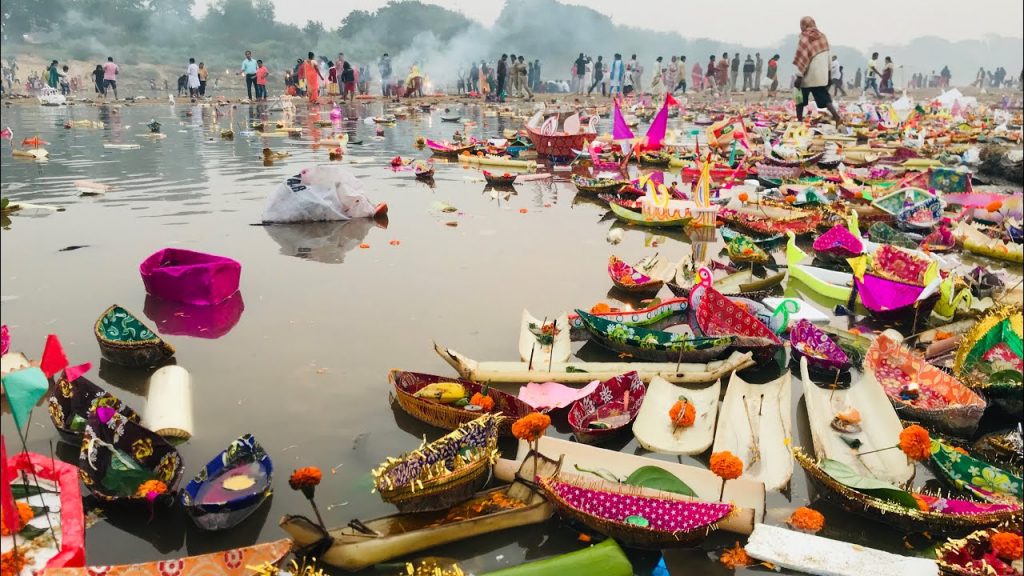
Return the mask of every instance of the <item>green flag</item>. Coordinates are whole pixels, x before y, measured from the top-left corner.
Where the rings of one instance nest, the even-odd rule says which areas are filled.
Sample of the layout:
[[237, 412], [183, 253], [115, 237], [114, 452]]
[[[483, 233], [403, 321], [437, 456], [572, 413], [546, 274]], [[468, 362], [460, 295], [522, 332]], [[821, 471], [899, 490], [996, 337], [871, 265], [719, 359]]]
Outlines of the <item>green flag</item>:
[[21, 430], [25, 427], [29, 415], [36, 404], [48, 392], [48, 381], [41, 369], [37, 367], [31, 367], [26, 369], [16, 371], [3, 376], [2, 381], [16, 426]]

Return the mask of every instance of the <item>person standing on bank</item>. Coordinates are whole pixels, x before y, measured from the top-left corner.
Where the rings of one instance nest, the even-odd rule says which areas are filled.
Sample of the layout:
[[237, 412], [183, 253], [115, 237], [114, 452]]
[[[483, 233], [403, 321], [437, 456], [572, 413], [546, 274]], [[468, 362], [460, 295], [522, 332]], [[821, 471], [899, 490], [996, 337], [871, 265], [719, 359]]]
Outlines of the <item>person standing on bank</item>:
[[809, 97], [813, 97], [817, 106], [829, 110], [838, 126], [842, 120], [833, 103], [829, 94], [831, 56], [829, 43], [825, 35], [819, 31], [813, 18], [806, 16], [800, 20], [801, 35], [793, 61], [796, 70], [795, 87], [800, 89], [802, 97], [796, 107], [797, 120], [803, 121], [803, 112]]

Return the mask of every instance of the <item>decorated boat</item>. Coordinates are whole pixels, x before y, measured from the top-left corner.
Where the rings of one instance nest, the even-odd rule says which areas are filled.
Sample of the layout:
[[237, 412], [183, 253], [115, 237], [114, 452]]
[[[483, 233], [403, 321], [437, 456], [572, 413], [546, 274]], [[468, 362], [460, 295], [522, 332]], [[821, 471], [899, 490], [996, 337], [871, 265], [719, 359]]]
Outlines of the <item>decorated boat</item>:
[[633, 225], [653, 227], [684, 227], [693, 220], [692, 215], [684, 215], [677, 217], [666, 218], [662, 219], [656, 218], [650, 218], [641, 211], [634, 211], [614, 203], [610, 203], [609, 207], [613, 214], [621, 220], [629, 224]]
[[852, 258], [849, 262], [854, 272], [853, 279], [860, 301], [872, 316], [886, 324], [907, 326], [912, 333], [916, 331], [918, 326], [926, 321], [940, 298], [940, 280], [937, 263], [923, 254], [884, 244], [871, 255]]
[[476, 143], [466, 143], [452, 144], [426, 139], [425, 142], [426, 147], [431, 151], [434, 156], [445, 158], [453, 159], [466, 152], [470, 152], [476, 147]]
[[670, 154], [662, 151], [646, 151], [640, 153], [638, 156], [638, 162], [641, 166], [658, 167], [668, 167], [672, 157]]
[[732, 345], [734, 349], [753, 352], [755, 359], [759, 362], [770, 360], [778, 349], [782, 347], [782, 341], [769, 327], [755, 316], [744, 304], [733, 301], [711, 286], [710, 271], [703, 267], [700, 274], [701, 282], [692, 288], [690, 296], [690, 306], [700, 330], [703, 334], [710, 336], [736, 336]]
[[624, 180], [608, 178], [589, 178], [574, 173], [572, 181], [578, 191], [590, 194], [606, 194], [618, 192], [630, 182]]
[[171, 497], [182, 475], [183, 465], [178, 451], [161, 436], [132, 421], [124, 414], [107, 407], [99, 407], [90, 413], [84, 432], [78, 463], [80, 478], [93, 495], [101, 502], [107, 504], [142, 505]]
[[615, 287], [626, 292], [642, 294], [652, 294], [658, 292], [664, 284], [666, 277], [672, 273], [673, 265], [666, 259], [655, 254], [640, 261], [633, 267], [612, 254], [609, 258], [607, 269], [610, 278]]
[[170, 574], [177, 576], [205, 576], [215, 574], [219, 576], [249, 576], [253, 574], [253, 567], [268, 564], [278, 566], [289, 553], [291, 548], [291, 540], [285, 539], [276, 541], [211, 553], [168, 560], [159, 560], [140, 564], [105, 566], [91, 566], [80, 568], [63, 568], [47, 571], [47, 576], [166, 576]]
[[1020, 426], [1009, 429], [985, 434], [971, 445], [971, 453], [976, 454], [988, 461], [998, 463], [1000, 466], [1015, 472], [1018, 476], [1024, 475], [1024, 439]]
[[199, 305], [216, 305], [229, 297], [238, 291], [241, 271], [241, 264], [230, 258], [188, 250], [175, 248], [164, 248], [147, 257], [140, 265], [139, 269], [147, 292], [153, 295], [169, 300]]
[[948, 576], [1021, 576], [1020, 559], [1015, 562], [1009, 558], [998, 556], [992, 544], [992, 537], [999, 532], [994, 529], [977, 530], [962, 538], [950, 538], [935, 549], [936, 561], [943, 575]]
[[[389, 371], [388, 378], [394, 389], [393, 394], [400, 407], [411, 416], [430, 425], [447, 430], [454, 430], [475, 420], [488, 408], [491, 414], [501, 414], [508, 417], [497, 423], [499, 436], [511, 436], [511, 424], [514, 420], [533, 412], [533, 408], [507, 392], [471, 381], [423, 373], [411, 372], [394, 369]], [[479, 398], [476, 404], [471, 403], [477, 395], [490, 397], [490, 402]]]
[[798, 449], [794, 449], [794, 456], [825, 499], [852, 513], [860, 515], [897, 529], [909, 532], [924, 531], [935, 533], [961, 532], [996, 526], [1011, 521], [1022, 513], [1020, 505], [1000, 503], [981, 503], [974, 501], [940, 497], [922, 493], [905, 491], [889, 483], [865, 478], [853, 472], [846, 466], [828, 459], [817, 461]]
[[822, 221], [822, 214], [820, 210], [799, 208], [775, 204], [764, 201], [758, 204], [750, 204], [738, 209], [723, 209], [719, 211], [719, 218], [741, 229], [758, 235], [767, 236], [790, 232], [799, 235], [814, 233]]
[[946, 226], [941, 224], [924, 236], [920, 244], [920, 249], [927, 252], [938, 253], [948, 252], [956, 248], [956, 239], [951, 230]]
[[795, 236], [790, 234], [786, 250], [786, 254], [788, 267], [787, 272], [788, 277], [799, 281], [812, 291], [827, 298], [845, 303], [851, 298], [854, 281], [852, 274], [830, 270], [803, 264], [808, 255], [796, 245]]
[[568, 384], [585, 384], [593, 381], [607, 379], [635, 369], [643, 381], [647, 382], [656, 375], [675, 383], [710, 383], [727, 374], [754, 365], [751, 354], [734, 351], [724, 359], [705, 363], [649, 362], [578, 362], [554, 363], [550, 366], [530, 367], [526, 362], [476, 361], [448, 348], [435, 344], [435, 352], [467, 380], [490, 382], [516, 383], [549, 381]]
[[[693, 455], [702, 453], [712, 446], [721, 390], [721, 382], [717, 380], [712, 385], [701, 388], [674, 385], [659, 377], [654, 377], [648, 385], [647, 394], [633, 425], [633, 433], [641, 447], [654, 452], [675, 455]], [[688, 422], [686, 403], [693, 406], [693, 420]], [[671, 413], [679, 402], [685, 403], [679, 406], [681, 414], [673, 417]]]
[[[729, 297], [741, 297], [753, 300], [761, 300], [779, 290], [782, 283], [786, 276], [786, 272], [768, 273], [764, 278], [756, 276], [750, 267], [738, 270], [731, 267], [724, 267], [727, 276], [716, 278], [712, 277], [712, 284], [715, 289]], [[676, 272], [674, 282], [668, 282], [669, 289], [678, 296], [688, 298], [692, 289], [691, 285], [692, 281], [689, 277], [691, 271], [679, 266]]]
[[572, 354], [568, 316], [564, 313], [548, 322], [547, 318], [539, 320], [524, 309], [522, 315], [518, 347], [521, 360], [541, 366], [553, 361], [564, 362], [568, 360]]
[[557, 132], [557, 119], [553, 126], [549, 120], [539, 127], [527, 123], [525, 127], [527, 136], [536, 148], [538, 155], [551, 158], [574, 158], [573, 150], [583, 149], [587, 142], [594, 140], [598, 135], [593, 132], [584, 132], [568, 134], [563, 132]]
[[[688, 308], [688, 298], [673, 298], [653, 302], [649, 307], [640, 309], [610, 309], [604, 312], [596, 311], [592, 309], [589, 314], [602, 319], [632, 326], [651, 326], [668, 320], [673, 316], [683, 314]], [[568, 322], [571, 327], [570, 338], [575, 341], [589, 339], [589, 333], [582, 318], [578, 314], [574, 313], [568, 316]]]
[[970, 437], [974, 434], [986, 406], [985, 400], [951, 375], [928, 363], [924, 358], [910, 352], [885, 332], [877, 336], [865, 355], [863, 366], [865, 375], [869, 375], [879, 383], [903, 419], [919, 421], [934, 429], [958, 436]]
[[804, 358], [811, 367], [825, 371], [847, 371], [851, 366], [850, 360], [846, 353], [830, 338], [828, 334], [806, 319], [801, 319], [790, 329], [789, 336], [792, 353], [796, 360]]
[[602, 381], [590, 394], [574, 402], [569, 408], [567, 419], [577, 441], [589, 444], [596, 444], [614, 437], [627, 430], [635, 418], [644, 401], [646, 389], [636, 372], [628, 372], [612, 378]]
[[772, 260], [768, 253], [763, 249], [755, 244], [750, 238], [744, 235], [738, 235], [726, 243], [726, 250], [729, 258], [732, 262], [739, 263], [749, 263], [766, 264]]
[[689, 496], [619, 484], [596, 478], [592, 479], [573, 474], [562, 472], [557, 475], [538, 479], [538, 483], [561, 516], [607, 536], [628, 547], [650, 549], [661, 549], [690, 546], [705, 539], [709, 533], [719, 528], [742, 531], [746, 520], [734, 513], [735, 507], [732, 503], [702, 501]]
[[581, 320], [585, 329], [590, 333], [591, 339], [612, 351], [637, 359], [655, 362], [699, 362], [711, 360], [722, 356], [735, 340], [734, 336], [697, 337], [687, 334], [648, 329], [638, 326], [632, 326], [595, 316], [577, 309], [576, 314]]
[[[755, 245], [767, 251], [772, 249], [784, 243], [786, 239], [786, 235], [782, 233], [779, 233], [768, 236], [762, 237], [748, 237]], [[720, 228], [722, 238], [727, 242], [731, 241], [735, 238], [744, 235], [727, 227]]]
[[421, 160], [417, 160], [413, 162], [412, 166], [415, 178], [422, 181], [428, 181], [432, 180], [435, 174], [435, 168], [432, 162], [428, 162]]
[[935, 226], [941, 217], [943, 206], [942, 201], [934, 195], [923, 189], [912, 187], [904, 187], [875, 199], [872, 205], [894, 216], [899, 226], [905, 228], [913, 230], [929, 230]]
[[982, 501], [1020, 503], [1024, 502], [1024, 481], [1012, 472], [1005, 470], [967, 454], [964, 449], [950, 445], [938, 439], [932, 439], [929, 462], [932, 469], [938, 471], [937, 475], [950, 484], [956, 489]]
[[888, 244], [899, 247], [913, 250], [918, 248], [924, 237], [917, 234], [901, 231], [893, 228], [884, 222], [875, 222], [869, 226], [867, 233], [870, 240], [880, 244]]
[[160, 338], [134, 315], [118, 305], [112, 305], [97, 320], [94, 326], [94, 332], [103, 358], [116, 364], [132, 367], [143, 367], [155, 365], [173, 356], [175, 349]]
[[793, 473], [793, 462], [790, 455], [789, 442], [791, 435], [791, 399], [792, 393], [789, 370], [780, 377], [764, 384], [750, 384], [735, 374], [731, 375], [719, 415], [712, 452], [729, 451], [743, 462], [743, 476], [762, 482], [767, 490], [782, 490], [788, 485]]
[[224, 450], [209, 462], [181, 491], [181, 502], [187, 514], [200, 529], [212, 531], [229, 529], [241, 523], [260, 507], [272, 493], [273, 466], [270, 457], [251, 434], [245, 434], [234, 441]]
[[1024, 345], [1021, 340], [1024, 335], [1024, 317], [1020, 306], [999, 306], [986, 313], [960, 340], [953, 366], [953, 372], [959, 380], [972, 389], [981, 392], [990, 402], [1000, 406], [1005, 411], [1019, 416], [1024, 408], [1024, 394], [1020, 375], [1024, 367]]
[[373, 472], [375, 487], [383, 500], [393, 504], [402, 512], [418, 512], [446, 509], [469, 498], [486, 483], [492, 465], [497, 457], [496, 443], [500, 424], [504, 417], [496, 414], [485, 414], [465, 424], [445, 436], [429, 444], [424, 443], [420, 448], [398, 458], [390, 458]]
[[514, 184], [518, 175], [516, 174], [507, 172], [499, 173], [483, 170], [482, 173], [487, 184], [494, 186], [508, 187]]
[[891, 448], [898, 445], [903, 426], [889, 399], [870, 373], [864, 373], [862, 377], [845, 387], [831, 382], [821, 383], [812, 379], [805, 357], [801, 362], [801, 380], [803, 384], [804, 400], [815, 454], [818, 458], [838, 461], [859, 475], [901, 485], [909, 483], [914, 478], [916, 467], [901, 451]]
[[401, 513], [364, 521], [352, 520], [345, 526], [324, 531], [317, 523], [302, 516], [285, 515], [279, 524], [289, 535], [300, 553], [305, 552], [327, 565], [351, 571], [363, 570], [377, 564], [427, 549], [506, 529], [542, 523], [552, 516], [554, 509], [540, 493], [522, 482], [521, 478], [557, 473], [558, 463], [553, 464], [545, 458], [524, 460], [511, 484], [477, 493], [467, 500], [447, 510]]
[[812, 245], [813, 249], [818, 256], [833, 261], [840, 261], [860, 255], [864, 252], [864, 246], [860, 238], [852, 233], [846, 225], [838, 224], [823, 234], [815, 238]]
[[48, 407], [50, 418], [61, 437], [66, 443], [79, 446], [90, 414], [96, 407], [107, 407], [123, 414], [130, 421], [137, 424], [141, 419], [136, 412], [113, 395], [83, 376], [71, 377], [64, 371], [58, 378], [52, 394], [48, 397]]
[[967, 251], [992, 258], [1011, 262], [1020, 263], [1024, 262], [1024, 244], [1015, 243], [1012, 240], [989, 236], [973, 223], [961, 221], [952, 232], [957, 240]]

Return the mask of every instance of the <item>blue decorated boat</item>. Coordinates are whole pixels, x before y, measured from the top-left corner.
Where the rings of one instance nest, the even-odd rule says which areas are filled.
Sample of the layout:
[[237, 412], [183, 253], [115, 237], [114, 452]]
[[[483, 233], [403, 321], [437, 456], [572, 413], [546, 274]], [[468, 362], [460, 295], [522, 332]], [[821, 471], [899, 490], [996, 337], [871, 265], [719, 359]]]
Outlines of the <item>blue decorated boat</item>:
[[209, 462], [182, 490], [181, 499], [184, 509], [199, 528], [212, 531], [228, 529], [239, 524], [254, 512], [271, 494], [273, 466], [270, 457], [251, 434], [245, 434], [232, 442], [227, 448]]

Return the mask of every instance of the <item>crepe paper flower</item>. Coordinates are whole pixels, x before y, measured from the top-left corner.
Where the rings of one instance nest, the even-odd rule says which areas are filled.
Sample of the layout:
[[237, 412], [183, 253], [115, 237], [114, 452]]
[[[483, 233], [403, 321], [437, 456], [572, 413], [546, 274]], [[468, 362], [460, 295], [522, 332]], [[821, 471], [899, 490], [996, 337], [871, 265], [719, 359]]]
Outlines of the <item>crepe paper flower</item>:
[[1021, 559], [1024, 554], [1024, 537], [1019, 534], [1015, 534], [1007, 532], [996, 532], [990, 538], [990, 544], [993, 551], [999, 558], [1010, 561]]
[[546, 430], [551, 425], [551, 420], [548, 415], [537, 412], [533, 412], [517, 420], [512, 426], [512, 433], [516, 438], [533, 443], [543, 436]]
[[989, 212], [998, 212], [1002, 208], [1003, 204], [1001, 200], [995, 200], [986, 205], [985, 209]]
[[142, 483], [136, 490], [136, 496], [142, 497], [151, 502], [155, 501], [157, 497], [168, 492], [168, 487], [163, 481], [153, 479]]
[[0, 557], [0, 573], [5, 575], [10, 574], [20, 574], [30, 559], [22, 550], [16, 549], [11, 550], [3, 553]]
[[[30, 521], [34, 518], [34, 513], [31, 507], [26, 502], [17, 501], [16, 506], [19, 518], [18, 529], [19, 531]], [[4, 524], [0, 521], [0, 532], [4, 536], [9, 536], [11, 533]]]
[[736, 568], [749, 566], [753, 563], [752, 559], [742, 546], [736, 541], [733, 547], [724, 551], [719, 558], [719, 562], [727, 568], [735, 570]]
[[696, 411], [694, 405], [685, 399], [680, 399], [673, 404], [668, 413], [674, 428], [679, 427], [687, 428], [691, 426], [695, 423]]
[[899, 434], [899, 447], [907, 456], [914, 460], [921, 461], [927, 460], [930, 456], [931, 452], [931, 440], [928, 431], [916, 424], [907, 427]]
[[917, 504], [919, 510], [923, 512], [927, 512], [931, 509], [927, 502], [924, 498], [917, 494], [911, 494]]
[[474, 393], [470, 400], [471, 405], [479, 406], [485, 412], [489, 412], [494, 409], [495, 403], [493, 398], [488, 395], [479, 393]]
[[710, 468], [713, 473], [725, 480], [729, 480], [737, 478], [741, 476], [743, 472], [743, 461], [728, 451], [717, 452], [712, 454], [710, 460]]
[[825, 522], [825, 517], [819, 512], [807, 507], [801, 507], [796, 509], [787, 521], [790, 526], [797, 530], [813, 534], [818, 532], [823, 529]]
[[749, 199], [749, 194], [746, 192], [740, 192], [737, 197], [741, 202], [746, 203]]
[[602, 314], [611, 312], [611, 307], [607, 303], [599, 302], [593, 306], [590, 310], [590, 314]]

